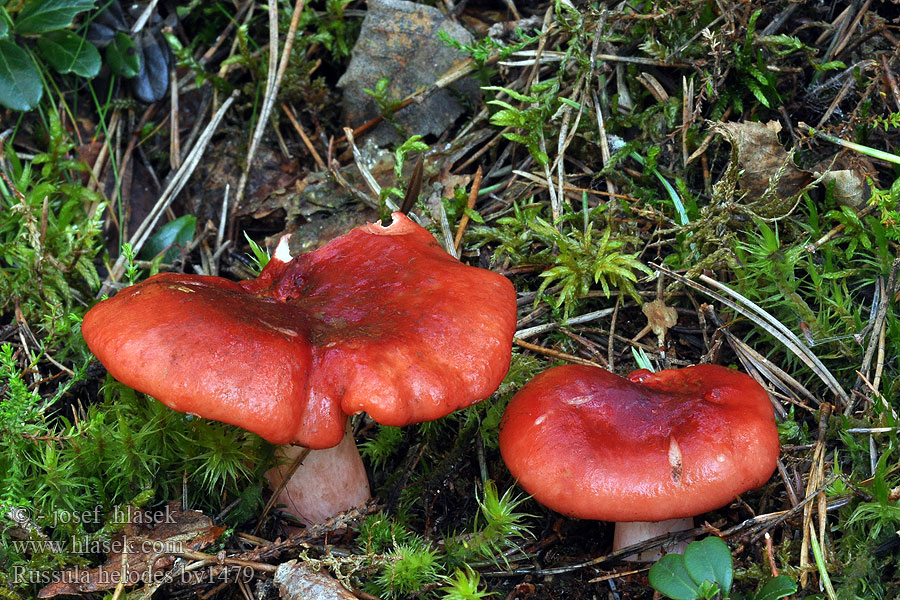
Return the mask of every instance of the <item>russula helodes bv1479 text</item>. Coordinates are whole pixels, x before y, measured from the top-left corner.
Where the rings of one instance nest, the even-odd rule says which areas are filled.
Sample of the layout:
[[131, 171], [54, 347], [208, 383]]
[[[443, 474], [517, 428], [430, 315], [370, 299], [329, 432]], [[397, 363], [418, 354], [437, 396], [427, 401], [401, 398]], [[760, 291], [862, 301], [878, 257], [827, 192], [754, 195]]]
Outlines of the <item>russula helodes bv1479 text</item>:
[[772, 405], [766, 391], [753, 378], [722, 366], [706, 365], [656, 372], [638, 370], [624, 378], [597, 367], [571, 365], [552, 368], [530, 380], [512, 399], [502, 419], [499, 442], [503, 459], [519, 484], [545, 506], [570, 517], [616, 522], [614, 550], [667, 533], [691, 528], [693, 516], [725, 506], [741, 493], [762, 486], [773, 473], [780, 448]]
[[[497, 389], [509, 367], [516, 315], [514, 286], [500, 274], [465, 265], [445, 252], [430, 233], [398, 212], [389, 226], [366, 224], [316, 250], [290, 259], [285, 240], [257, 279], [237, 283], [218, 277], [164, 273], [127, 288], [89, 310], [81, 328], [90, 349], [117, 380], [151, 396], [175, 410], [236, 425], [277, 444], [298, 444], [313, 449], [278, 500], [310, 524], [365, 502], [369, 495], [368, 481], [354, 441], [346, 431], [347, 416], [364, 411], [381, 424], [399, 426], [433, 420], [488, 397]], [[275, 486], [281, 477], [270, 470], [270, 478]]]

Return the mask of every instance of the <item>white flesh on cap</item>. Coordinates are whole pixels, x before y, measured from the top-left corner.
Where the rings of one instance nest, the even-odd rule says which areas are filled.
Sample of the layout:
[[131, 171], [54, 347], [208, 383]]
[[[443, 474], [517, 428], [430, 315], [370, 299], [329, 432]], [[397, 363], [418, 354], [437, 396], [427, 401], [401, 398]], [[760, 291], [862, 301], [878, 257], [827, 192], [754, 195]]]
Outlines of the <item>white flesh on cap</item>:
[[[311, 450], [278, 496], [276, 505], [283, 505], [285, 511], [294, 515], [308, 525], [321, 523], [338, 514], [354, 508], [363, 506], [370, 497], [369, 483], [364, 466], [349, 428], [343, 439], [336, 447], [320, 450]], [[283, 479], [283, 474], [290, 468], [296, 457], [306, 449], [299, 446], [280, 446], [277, 451], [280, 465], [266, 472], [271, 488], [276, 489]]]
[[292, 261], [292, 259], [289, 246], [290, 234], [286, 234], [281, 236], [272, 256], [272, 258], [284, 263]]
[[[688, 517], [655, 522], [619, 522], [615, 523], [613, 550], [614, 551], [669, 533], [693, 529], [693, 517]], [[658, 560], [663, 554], [663, 549], [666, 553], [683, 552], [687, 544], [687, 539], [679, 542], [672, 542], [665, 545], [663, 547], [624, 557], [624, 560], [635, 562], [649, 562]]]

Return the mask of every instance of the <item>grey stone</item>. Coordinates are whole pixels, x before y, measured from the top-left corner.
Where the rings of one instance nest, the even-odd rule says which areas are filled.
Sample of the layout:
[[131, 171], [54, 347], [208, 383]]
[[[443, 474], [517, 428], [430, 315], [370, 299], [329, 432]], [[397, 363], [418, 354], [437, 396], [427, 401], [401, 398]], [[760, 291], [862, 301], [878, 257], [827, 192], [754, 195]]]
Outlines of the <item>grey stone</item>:
[[[362, 125], [380, 114], [377, 104], [363, 89], [374, 89], [380, 78], [389, 77], [388, 96], [392, 101], [399, 101], [420, 89], [429, 87], [456, 63], [464, 60], [466, 56], [439, 39], [436, 32], [444, 31], [452, 38], [463, 43], [472, 43], [472, 35], [436, 8], [401, 0], [370, 0], [365, 18], [347, 70], [337, 84], [343, 91], [343, 104], [346, 121], [352, 128]], [[391, 123], [381, 122], [370, 134], [378, 145], [401, 141], [407, 134], [440, 134], [461, 115], [464, 109], [457, 99], [460, 95], [474, 102], [479, 96], [478, 84], [472, 78], [458, 82], [451, 90], [438, 90], [419, 103], [414, 103], [394, 113], [393, 120], [407, 131], [401, 135]]]

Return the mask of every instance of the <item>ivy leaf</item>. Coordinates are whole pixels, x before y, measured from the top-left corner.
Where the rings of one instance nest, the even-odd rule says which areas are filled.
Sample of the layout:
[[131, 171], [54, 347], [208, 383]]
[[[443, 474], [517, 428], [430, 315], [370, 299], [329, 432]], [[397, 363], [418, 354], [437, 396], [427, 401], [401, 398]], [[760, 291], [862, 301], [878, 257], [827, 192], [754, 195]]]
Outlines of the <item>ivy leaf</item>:
[[40, 75], [29, 54], [16, 44], [9, 40], [0, 40], [0, 104], [10, 109], [18, 111], [27, 111], [33, 109], [41, 99], [43, 91]]
[[684, 556], [678, 554], [669, 554], [664, 556], [650, 568], [648, 576], [651, 586], [662, 594], [674, 600], [696, 600], [699, 596], [699, 589], [685, 566]]
[[133, 41], [128, 36], [121, 32], [117, 32], [106, 51], [107, 63], [114, 74], [127, 78], [132, 78], [136, 76], [140, 69], [140, 55]]
[[99, 53], [95, 46], [82, 37], [68, 30], [59, 30], [42, 35], [37, 44], [41, 54], [51, 66], [61, 74], [73, 73], [82, 77], [90, 79], [97, 75], [100, 69], [101, 61]]
[[14, 28], [17, 33], [26, 35], [42, 33], [67, 28], [73, 23], [74, 17], [78, 14], [94, 7], [95, 0], [31, 0], [25, 4], [15, 20]]
[[141, 256], [147, 260], [151, 260], [162, 252], [166, 251], [162, 258], [163, 262], [170, 263], [176, 259], [180, 252], [176, 245], [184, 246], [193, 238], [197, 219], [192, 215], [185, 215], [165, 224], [152, 236], [147, 241], [141, 252]]
[[727, 596], [732, 585], [733, 565], [732, 557], [727, 545], [724, 541], [717, 537], [711, 536], [700, 541], [696, 541], [689, 544], [684, 553], [684, 560], [685, 566], [692, 579], [698, 584], [707, 581], [718, 584], [723, 593], [723, 596]]
[[780, 575], [767, 582], [756, 596], [756, 600], [778, 600], [786, 596], [796, 593], [797, 589], [796, 583], [790, 578], [784, 575]]

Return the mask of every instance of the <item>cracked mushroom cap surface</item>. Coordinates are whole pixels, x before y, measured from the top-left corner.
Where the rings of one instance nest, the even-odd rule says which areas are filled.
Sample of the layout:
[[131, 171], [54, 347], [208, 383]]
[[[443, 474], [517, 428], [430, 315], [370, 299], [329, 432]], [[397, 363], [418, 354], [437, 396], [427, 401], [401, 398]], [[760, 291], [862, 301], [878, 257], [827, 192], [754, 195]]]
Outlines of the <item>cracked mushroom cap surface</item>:
[[341, 441], [347, 416], [364, 410], [381, 424], [396, 426], [433, 420], [488, 397], [497, 389], [509, 367], [516, 316], [516, 299], [512, 283], [497, 273], [465, 265], [445, 252], [430, 233], [397, 212], [391, 225], [366, 224], [316, 250], [286, 261], [274, 256], [257, 279], [238, 283], [217, 277], [163, 273], [127, 288], [92, 308], [83, 319], [82, 331], [90, 349], [116, 379], [163, 402], [172, 409], [240, 426], [276, 444], [297, 443], [315, 449], [331, 447]]
[[767, 392], [748, 375], [717, 365], [703, 365], [657, 372], [635, 371], [626, 379], [595, 366], [566, 365], [549, 369], [528, 382], [512, 399], [502, 419], [499, 441], [503, 459], [519, 484], [545, 506], [571, 517], [617, 522], [656, 521], [693, 516], [725, 506], [741, 493], [762, 486], [773, 473], [780, 448], [773, 410]]

